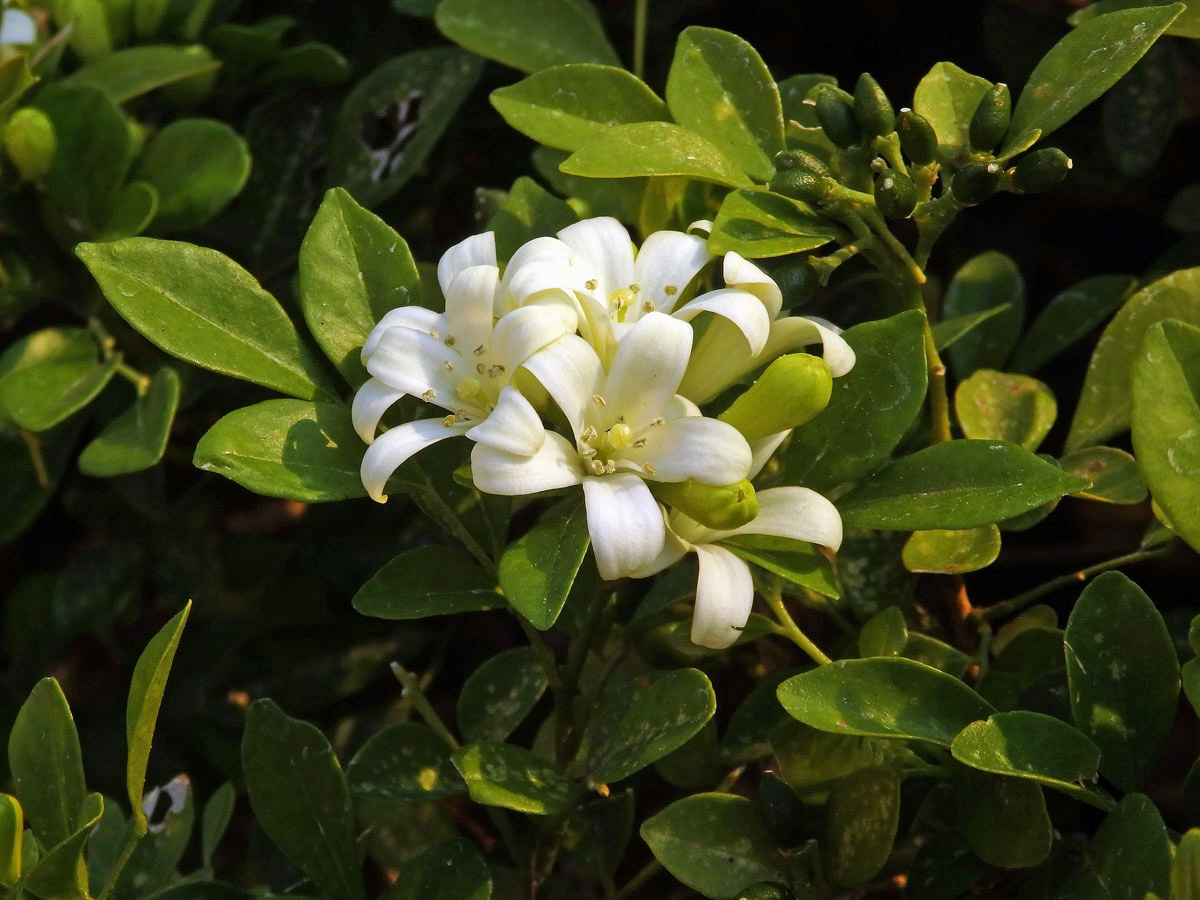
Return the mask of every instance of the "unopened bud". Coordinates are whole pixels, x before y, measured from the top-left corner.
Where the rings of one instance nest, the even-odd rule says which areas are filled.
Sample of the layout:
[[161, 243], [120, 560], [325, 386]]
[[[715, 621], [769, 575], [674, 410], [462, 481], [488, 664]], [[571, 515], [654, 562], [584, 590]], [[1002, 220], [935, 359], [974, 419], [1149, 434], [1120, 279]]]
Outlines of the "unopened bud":
[[747, 440], [751, 442], [799, 426], [810, 420], [827, 406], [832, 393], [832, 378], [829, 368], [822, 359], [805, 353], [794, 353], [779, 357], [767, 367], [760, 377], [727, 408], [718, 418], [738, 429]]
[[737, 900], [795, 900], [795, 896], [791, 890], [783, 884], [767, 881], [761, 881], [753, 884], [741, 890], [737, 895]]
[[930, 123], [922, 116], [909, 109], [903, 109], [896, 118], [895, 127], [899, 137], [902, 150], [912, 163], [918, 166], [928, 165], [935, 161], [938, 144], [936, 134]]
[[952, 184], [953, 197], [964, 205], [974, 205], [982, 202], [993, 196], [999, 185], [1002, 171], [1000, 165], [994, 163], [967, 163], [955, 174]]
[[777, 171], [796, 170], [808, 172], [819, 175], [831, 175], [830, 171], [826, 163], [813, 154], [803, 150], [785, 150], [777, 153], [774, 158], [775, 167]]
[[707, 485], [694, 480], [674, 483], [656, 482], [652, 484], [652, 490], [657, 499], [673, 507], [704, 526], [719, 530], [731, 530], [749, 522], [758, 514], [758, 502], [754, 488], [747, 479], [737, 483], [721, 486]]
[[874, 195], [878, 211], [890, 219], [904, 219], [913, 213], [917, 199], [917, 191], [914, 183], [910, 177], [903, 173], [886, 169], [876, 177], [874, 184]]
[[819, 277], [816, 271], [805, 257], [781, 266], [770, 273], [783, 295], [785, 307], [799, 306], [811, 298], [819, 284]]
[[1071, 159], [1059, 148], [1044, 148], [1028, 154], [1022, 158], [1013, 171], [1012, 176], [1012, 186], [1022, 193], [1039, 193], [1047, 191], [1059, 185], [1065, 178], [1073, 164]]
[[846, 92], [830, 84], [819, 84], [815, 91], [815, 105], [818, 120], [827, 137], [838, 147], [846, 148], [859, 142], [863, 136], [854, 113], [854, 98]]
[[780, 171], [772, 178], [768, 186], [771, 191], [791, 198], [813, 203], [823, 202], [829, 195], [837, 183], [832, 178], [805, 170], [795, 168]]
[[1011, 99], [1007, 85], [1000, 83], [992, 86], [983, 96], [973, 115], [969, 128], [969, 136], [971, 147], [978, 151], [992, 151], [1004, 136], [1008, 129], [1011, 116]]
[[895, 128], [895, 115], [894, 110], [886, 94], [875, 79], [868, 73], [863, 73], [858, 80], [854, 94], [854, 114], [863, 134], [868, 138], [891, 134]]
[[26, 107], [14, 113], [4, 127], [3, 141], [6, 153], [24, 179], [33, 180], [45, 174], [52, 166], [57, 149], [57, 139], [53, 123], [41, 110], [31, 107]]

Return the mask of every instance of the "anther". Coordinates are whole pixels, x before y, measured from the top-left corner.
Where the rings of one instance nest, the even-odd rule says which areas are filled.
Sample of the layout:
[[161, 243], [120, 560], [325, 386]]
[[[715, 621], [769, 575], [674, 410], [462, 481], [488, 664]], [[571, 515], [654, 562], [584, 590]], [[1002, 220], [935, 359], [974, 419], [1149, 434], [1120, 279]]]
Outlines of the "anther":
[[448, 428], [452, 427], [456, 422], [456, 417], [453, 415], [447, 415], [442, 419], [441, 423], [443, 427]]
[[505, 372], [505, 366], [497, 364], [490, 366], [487, 370], [487, 376], [494, 379]]
[[641, 307], [643, 312], [647, 313], [655, 311], [655, 307], [653, 302], [649, 300], [644, 300]]
[[595, 404], [601, 407], [606, 406], [606, 402], [604, 398], [597, 394], [593, 395], [592, 399]]
[[478, 363], [475, 368], [477, 373], [481, 375], [484, 375], [486, 371], [485, 365], [481, 363]]
[[421, 398], [426, 402], [432, 402], [436, 397], [436, 392], [432, 389], [428, 389], [421, 394]]
[[640, 449], [645, 447], [647, 442], [645, 438], [638, 438], [633, 442], [632, 447], [636, 449]]
[[595, 428], [589, 425], [585, 427], [581, 435], [581, 440], [588, 442], [595, 440], [597, 436]]
[[430, 331], [429, 334], [432, 337], [436, 339], [439, 338], [439, 333], [435, 331]]
[[453, 366], [449, 361], [445, 361], [444, 364], [445, 370], [448, 372], [453, 372]]
[[598, 281], [595, 279], [590, 279], [585, 282], [585, 288], [590, 291], [595, 290], [598, 286]]
[[616, 465], [615, 460], [610, 459], [605, 462], [604, 469], [604, 474], [614, 474], [616, 470]]
[[660, 426], [665, 424], [665, 419], [662, 417], [657, 417], [649, 423], [649, 427], [653, 427]]
[[653, 476], [656, 472], [656, 468], [650, 463], [646, 463], [643, 467], [645, 474]]
[[594, 459], [590, 461], [590, 469], [594, 475], [603, 475], [605, 471], [604, 463]]
[[454, 347], [456, 338], [452, 335], [449, 335], [444, 339], [443, 343], [447, 346]]
[[481, 344], [473, 350], [473, 355], [477, 357], [483, 355], [486, 351], [486, 346]]
[[467, 421], [469, 417], [464, 410], [459, 409], [454, 412], [454, 417], [457, 422]]
[[673, 285], [666, 285], [663, 290], [665, 295], [670, 296], [674, 296], [679, 290], [677, 286]]

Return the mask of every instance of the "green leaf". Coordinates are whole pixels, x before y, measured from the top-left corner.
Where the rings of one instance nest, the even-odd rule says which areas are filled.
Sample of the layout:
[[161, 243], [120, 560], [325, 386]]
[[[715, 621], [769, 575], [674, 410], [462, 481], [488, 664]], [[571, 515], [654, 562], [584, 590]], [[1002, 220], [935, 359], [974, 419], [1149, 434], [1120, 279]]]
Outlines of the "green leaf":
[[964, 728], [954, 739], [950, 751], [958, 761], [981, 771], [1027, 779], [1056, 789], [1101, 809], [1112, 809], [1111, 798], [1097, 789], [1084, 787], [1082, 781], [1095, 781], [1100, 760], [1100, 749], [1080, 731], [1052, 716], [1024, 710], [993, 714], [985, 721], [977, 721]]
[[1133, 444], [1139, 466], [1156, 503], [1165, 511], [1173, 529], [1194, 548], [1200, 547], [1200, 435], [1200, 329], [1177, 321], [1169, 320], [1150, 327], [1133, 366]]
[[931, 530], [914, 532], [905, 544], [901, 555], [905, 568], [912, 572], [923, 572], [943, 574], [961, 574], [976, 571], [985, 568], [995, 561], [1001, 548], [1001, 538], [999, 528], [995, 525], [986, 525], [981, 527], [959, 530]]
[[791, 716], [814, 728], [835, 734], [922, 740], [949, 747], [956, 734], [972, 722], [986, 717], [994, 711], [987, 702], [962, 682], [924, 664], [897, 657], [872, 657], [836, 661], [785, 680], [777, 690], [779, 701]]
[[831, 400], [826, 409], [796, 431], [786, 452], [786, 481], [822, 492], [873, 472], [894, 450], [922, 408], [927, 386], [927, 369], [924, 347], [924, 316], [915, 309], [884, 320], [857, 325], [842, 334], [856, 354], [856, 364], [849, 374], [834, 380]]
[[[1076, 26], [1104, 14], [1125, 9], [1170, 5], [1173, 0], [1097, 0], [1072, 13], [1067, 20], [1070, 25]], [[1186, 7], [1167, 28], [1164, 34], [1189, 38], [1200, 38], [1200, 6], [1196, 6], [1192, 0], [1178, 0]]]
[[15, 886], [19, 879], [22, 871], [23, 835], [24, 826], [22, 809], [16, 798], [9, 795], [0, 793], [0, 886], [11, 887]]
[[92, 85], [100, 89], [116, 103], [122, 103], [161, 87], [190, 78], [216, 72], [221, 65], [204, 46], [143, 45], [124, 49], [83, 66], [68, 79], [68, 83]]
[[358, 590], [351, 603], [360, 614], [387, 619], [415, 619], [430, 616], [497, 609], [504, 605], [503, 597], [497, 592], [495, 579], [482, 570], [479, 565], [460, 551], [440, 545], [427, 545], [406, 551], [389, 562]]
[[410, 722], [387, 725], [374, 734], [362, 747], [347, 766], [346, 775], [353, 796], [400, 802], [413, 802], [465, 793], [466, 787], [451, 763], [450, 750], [445, 741], [424, 725]]
[[1173, 898], [1180, 898], [1200, 896], [1200, 829], [1191, 828], [1181, 838], [1176, 849], [1171, 871], [1171, 888]]
[[381, 900], [488, 900], [492, 895], [492, 880], [487, 865], [474, 844], [464, 839], [458, 838], [432, 846], [406, 866], [401, 878], [381, 896]]
[[523, 176], [516, 181], [484, 228], [495, 233], [497, 256], [502, 262], [508, 260], [524, 244], [537, 237], [554, 235], [559, 230], [577, 221], [578, 217], [570, 205], [547, 191], [531, 178]]
[[83, 449], [78, 460], [80, 471], [92, 477], [111, 477], [144, 470], [156, 464], [163, 457], [179, 400], [180, 388], [179, 378], [174, 369], [164, 366], [151, 378], [146, 392], [135, 400], [133, 406], [113, 420]]
[[751, 883], [765, 880], [783, 882], [783, 862], [754, 802], [742, 796], [718, 793], [700, 793], [678, 800], [642, 823], [639, 833], [660, 863], [681, 882], [708, 898], [730, 898]]
[[[166, 813], [152, 825], [150, 833], [140, 840], [120, 876], [112, 895], [117, 900], [125, 900], [154, 895], [175, 876], [180, 862], [190, 841], [195, 821], [195, 809], [191, 784], [186, 774], [180, 774], [166, 784], [148, 792], [143, 803], [150, 808], [157, 807], [162, 799], [169, 799], [170, 803]], [[107, 876], [97, 858], [98, 854], [89, 853], [89, 874], [94, 887], [107, 880]], [[122, 822], [117, 832], [123, 837], [127, 830]], [[117, 813], [111, 817], [119, 823], [121, 816]], [[88, 850], [95, 848], [95, 837]], [[116, 812], [110, 803], [110, 815]]]
[[1134, 178], [1145, 176], [1152, 171], [1162, 155], [1174, 129], [1179, 115], [1180, 95], [1180, 72], [1175, 49], [1171, 42], [1162, 41], [1155, 44], [1137, 64], [1117, 82], [1105, 97], [1102, 106], [1102, 132], [1108, 157], [1121, 174]]
[[1053, 842], [1053, 828], [1041, 787], [1030, 781], [981, 773], [974, 773], [957, 781], [958, 822], [960, 830], [967, 844], [982, 860], [990, 865], [1007, 868], [1028, 868], [1039, 865], [1049, 855]]
[[734, 251], [747, 258], [760, 258], [778, 256], [815, 249], [843, 235], [842, 229], [803, 203], [778, 194], [760, 191], [744, 190], [728, 194], [718, 212], [708, 244], [710, 252], [718, 255]]
[[633, 178], [613, 179], [598, 179], [567, 175], [559, 170], [559, 165], [571, 154], [546, 147], [537, 147], [532, 154], [533, 164], [538, 174], [558, 193], [571, 198], [573, 208], [583, 216], [597, 216], [610, 215], [626, 223], [637, 223], [647, 185], [646, 180]]
[[189, 600], [182, 610], [163, 626], [145, 647], [135, 667], [129, 692], [126, 716], [126, 730], [128, 753], [126, 772], [127, 789], [136, 829], [144, 834], [147, 823], [146, 815], [142, 808], [142, 801], [146, 772], [153, 735], [171, 667], [191, 606]]
[[735, 188], [748, 188], [753, 184], [741, 171], [737, 164], [706, 138], [678, 125], [662, 122], [644, 122], [614, 126], [598, 133], [567, 158], [559, 168], [568, 174], [597, 178], [621, 178], [645, 176], [683, 176], [700, 181], [711, 182]]
[[577, 149], [590, 138], [612, 125], [649, 121], [668, 121], [670, 117], [666, 105], [645, 83], [624, 69], [609, 65], [581, 63], [542, 69], [514, 85], [497, 89], [490, 94], [490, 102], [510, 126], [545, 146], [571, 151]]
[[487, 741], [477, 741], [457, 749], [451, 756], [452, 762], [467, 784], [471, 799], [480, 804], [505, 808], [536, 815], [557, 815], [569, 809], [578, 798], [579, 790], [573, 782], [564, 776], [550, 763], [522, 748], [512, 745]]
[[326, 738], [313, 725], [289, 717], [270, 699], [261, 699], [250, 705], [242, 743], [242, 764], [250, 801], [259, 825], [284, 854], [313, 881], [320, 895], [334, 900], [364, 900], [354, 815], [344, 774]]
[[686, 668], [672, 671], [659, 678], [646, 689], [636, 694], [625, 713], [605, 744], [594, 751], [589, 765], [592, 781], [604, 783], [620, 781], [676, 750], [697, 734], [712, 717], [716, 707], [716, 698], [708, 678], [697, 669]]
[[480, 664], [464, 682], [457, 700], [456, 717], [464, 740], [504, 741], [532, 710], [544, 692], [548, 683], [545, 671], [532, 647], [515, 647], [501, 652]]
[[54, 5], [54, 17], [57, 24], [64, 29], [70, 24], [69, 40], [71, 47], [85, 62], [101, 58], [112, 52], [112, 41], [103, 0], [62, 0]]
[[897, 606], [889, 606], [881, 610], [865, 623], [860, 631], [858, 640], [859, 654], [863, 657], [883, 656], [888, 657], [898, 656], [903, 650], [909, 639], [909, 635], [903, 612]]
[[1200, 267], [1177, 271], [1152, 283], [1129, 298], [1103, 332], [1089, 363], [1087, 373], [1065, 446], [1067, 453], [1098, 443], [1122, 432], [1129, 427], [1132, 399], [1133, 363], [1140, 353], [1148, 331], [1156, 322], [1172, 318], [1200, 327]]
[[722, 539], [721, 545], [743, 559], [783, 578], [790, 583], [811, 589], [825, 597], [836, 598], [839, 593], [832, 565], [819, 548], [809, 543], [781, 537], [748, 534], [744, 535], [735, 535]]
[[34, 467], [31, 446], [17, 434], [0, 432], [0, 544], [7, 542], [23, 532], [37, 516], [51, 498], [73, 452], [75, 440], [82, 425], [81, 419], [67, 421], [56, 429], [34, 437], [44, 466]]
[[120, 360], [118, 355], [101, 361], [95, 339], [83, 329], [44, 329], [14, 343], [0, 357], [0, 412], [22, 427], [35, 432], [45, 431], [61, 423], [91, 402], [111, 379]]
[[1118, 897], [1143, 898], [1150, 892], [1164, 898], [1170, 896], [1172, 847], [1170, 839], [1160, 814], [1151, 800], [1142, 794], [1132, 794], [1123, 798], [1119, 806], [1111, 812], [1094, 835], [1087, 849], [1078, 880], [1065, 892], [1058, 894], [1064, 900], [1107, 900]]
[[219, 252], [179, 242], [142, 238], [132, 238], [104, 244], [80, 244], [75, 252], [95, 277], [109, 302], [133, 327], [166, 352], [213, 371], [247, 380], [306, 400], [337, 397], [316, 357], [307, 349], [283, 308], [250, 274]]
[[289, 399], [269, 400], [228, 413], [209, 429], [197, 444], [192, 463], [201, 470], [216, 472], [257, 493], [304, 502], [321, 502], [366, 496], [358, 473], [364, 447], [351, 422], [349, 411], [344, 406]]
[[[390, 197], [418, 171], [478, 80], [483, 63], [477, 56], [452, 48], [437, 48], [406, 53], [386, 62], [358, 82], [345, 99], [337, 115], [329, 152], [329, 183], [343, 186], [364, 205], [375, 206]], [[394, 134], [377, 143], [367, 141], [380, 119], [399, 120]], [[419, 98], [419, 111], [411, 104]]]
[[913, 110], [929, 121], [938, 139], [939, 149], [945, 158], [951, 158], [969, 146], [969, 126], [975, 111], [991, 84], [987, 80], [971, 74], [949, 62], [939, 62], [919, 82], [914, 95]]
[[435, 20], [440, 31], [448, 38], [468, 50], [525, 72], [571, 63], [596, 63], [615, 66], [620, 64], [617, 54], [605, 36], [602, 22], [588, 0], [527, 0], [519, 5], [497, 5], [486, 0], [443, 0], [436, 9]]
[[29, 64], [26, 54], [15, 54], [0, 62], [0, 119], [7, 119], [25, 93], [40, 79], [32, 73]]
[[1169, 6], [1118, 11], [1088, 21], [1063, 37], [1037, 64], [1014, 107], [1008, 135], [1016, 135], [1035, 128], [1041, 130], [1043, 140], [1109, 89], [1138, 61], [1184, 8], [1180, 3]]
[[1028, 376], [1005, 373], [989, 369], [979, 369], [959, 384], [954, 396], [955, 410], [961, 428], [967, 439], [1002, 440], [1017, 444], [1029, 450], [1036, 450], [1049, 432], [1057, 416], [1057, 405], [1053, 394], [1045, 384]]
[[1030, 374], [1103, 323], [1130, 295], [1137, 283], [1136, 277], [1124, 275], [1107, 275], [1082, 280], [1054, 297], [1030, 327], [1014, 353], [1012, 364], [1014, 370]]
[[1078, 727], [1094, 741], [1101, 751], [1100, 772], [1126, 793], [1140, 787], [1159, 756], [1174, 721], [1180, 686], [1179, 666], [1169, 633], [1160, 613], [1142, 590], [1119, 571], [1099, 575], [1084, 590], [1073, 609], [1066, 628], [1065, 645], [1072, 714]]
[[684, 30], [679, 36], [667, 81], [666, 96], [671, 115], [677, 123], [707, 138], [720, 148], [749, 175], [761, 184], [769, 181], [774, 173], [774, 155], [784, 149], [784, 133], [782, 109], [778, 88], [758, 52], [742, 38], [720, 29], [693, 26]]
[[237, 792], [232, 783], [224, 782], [211, 796], [204, 808], [201, 825], [201, 857], [205, 866], [211, 866], [213, 857], [232, 819], [237, 799]]
[[509, 546], [501, 557], [499, 567], [499, 583], [508, 603], [538, 629], [544, 631], [553, 626], [561, 611], [590, 544], [585, 510], [582, 504], [573, 504], [556, 511]]
[[117, 240], [138, 235], [149, 226], [157, 212], [159, 203], [159, 196], [157, 190], [147, 182], [135, 181], [123, 186], [115, 198], [109, 214], [95, 237], [96, 242], [104, 242]]
[[102, 796], [96, 792], [85, 797], [78, 811], [76, 829], [66, 838], [48, 849], [26, 877], [23, 884], [25, 891], [45, 900], [89, 900], [87, 867], [84, 860], [84, 850], [93, 829], [102, 816], [105, 804]]
[[389, 310], [420, 300], [420, 278], [406, 242], [384, 221], [355, 202], [352, 196], [342, 188], [334, 188], [327, 193], [302, 243], [299, 258], [299, 300], [307, 325], [319, 346], [352, 386], [358, 387], [367, 377], [358, 354], [372, 328]]
[[1063, 473], [1057, 466], [1016, 445], [997, 441], [954, 440], [940, 443], [899, 459], [861, 483], [837, 502], [845, 525], [900, 530], [963, 529], [1004, 521], [1063, 495], [1086, 488], [1088, 482]]
[[979, 368], [1002, 369], [1018, 339], [1025, 313], [1025, 289], [1023, 279], [1014, 261], [1003, 253], [989, 251], [974, 257], [956, 271], [946, 291], [943, 311], [947, 317], [957, 317], [1004, 306], [1009, 308], [961, 338], [948, 352], [957, 376], [963, 379]]
[[[1000, 710], [1007, 711], [1018, 707], [1031, 696], [1043, 697], [1051, 695], [1064, 699], [1067, 688], [1064, 649], [1063, 632], [1052, 625], [1039, 624], [1034, 622], [1011, 636], [979, 682], [979, 692]], [[1065, 702], [1058, 702], [1058, 709], [1066, 706]]]
[[1143, 502], [1147, 496], [1147, 488], [1139, 472], [1138, 465], [1133, 456], [1122, 450], [1110, 447], [1095, 446], [1082, 449], [1063, 457], [1059, 462], [1067, 473], [1089, 480], [1091, 486], [1076, 492], [1074, 496], [1115, 504], [1134, 504]]
[[20, 710], [10, 732], [8, 744], [8, 760], [13, 779], [13, 789], [38, 840], [43, 847], [53, 847], [76, 833], [83, 823], [81, 810], [87, 796], [79, 741], [70, 709], [56, 679], [44, 678], [35, 685]]
[[1004, 313], [1011, 308], [1007, 303], [977, 313], [973, 313], [946, 319], [931, 326], [931, 330], [936, 348], [939, 352], [948, 348], [979, 326], [996, 316]]
[[860, 769], [836, 781], [827, 799], [824, 850], [826, 871], [834, 886], [845, 888], [867, 883], [881, 871], [891, 853], [897, 830], [900, 806], [900, 779], [895, 769], [883, 766], [875, 766]]
[[972, 657], [941, 640], [919, 632], [914, 632], [909, 635], [909, 639], [902, 653], [904, 657], [922, 663], [959, 679], [964, 677], [970, 664], [974, 661]]
[[349, 77], [351, 67], [349, 61], [339, 52], [327, 44], [315, 41], [310, 41], [284, 50], [278, 57], [257, 79], [259, 84], [266, 85], [287, 81], [297, 81], [320, 85], [332, 85], [341, 83]]

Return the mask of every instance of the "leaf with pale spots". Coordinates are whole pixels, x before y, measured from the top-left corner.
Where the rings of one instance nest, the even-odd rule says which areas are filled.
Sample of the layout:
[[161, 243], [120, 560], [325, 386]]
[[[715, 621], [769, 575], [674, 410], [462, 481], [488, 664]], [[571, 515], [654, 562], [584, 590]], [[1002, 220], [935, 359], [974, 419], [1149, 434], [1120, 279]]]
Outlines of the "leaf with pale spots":
[[902, 550], [902, 559], [906, 569], [913, 572], [928, 572], [942, 574], [960, 574], [980, 570], [990, 565], [998, 556], [1001, 546], [1000, 529], [995, 525], [986, 525], [971, 529], [915, 531], [910, 537]]
[[406, 722], [387, 726], [372, 736], [356, 754], [347, 767], [346, 776], [351, 793], [355, 796], [382, 800], [411, 802], [465, 793], [466, 786], [450, 761], [450, 747], [427, 727], [418, 723]]
[[525, 719], [545, 691], [548, 682], [544, 669], [532, 647], [518, 647], [503, 651], [480, 664], [464, 683], [457, 702], [456, 715], [461, 733], [466, 740], [484, 739], [502, 742]]
[[900, 779], [895, 769], [884, 766], [874, 766], [860, 769], [835, 782], [826, 803], [826, 822], [824, 847], [826, 870], [835, 886], [846, 888], [866, 883], [875, 877], [887, 862], [897, 833], [900, 807]]
[[579, 789], [551, 763], [522, 748], [513, 745], [489, 741], [477, 741], [460, 748], [452, 754], [452, 762], [466, 782], [471, 799], [478, 803], [538, 815], [554, 815], [567, 811], [579, 795]]

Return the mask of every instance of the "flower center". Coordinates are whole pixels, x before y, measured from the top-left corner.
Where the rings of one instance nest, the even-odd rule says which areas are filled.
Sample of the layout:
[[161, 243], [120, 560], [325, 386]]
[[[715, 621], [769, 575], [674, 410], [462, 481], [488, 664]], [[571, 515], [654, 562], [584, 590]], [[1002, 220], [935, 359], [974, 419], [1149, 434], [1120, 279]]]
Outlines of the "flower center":
[[[612, 314], [617, 322], [624, 322], [629, 309], [635, 305], [638, 301], [641, 288], [640, 284], [635, 283], [626, 287], [613, 291], [609, 298], [609, 302], [612, 309]], [[653, 303], [645, 302], [643, 306], [645, 311], [653, 311]]]
[[[596, 426], [588, 425], [579, 436], [577, 442], [579, 455], [585, 472], [596, 476], [615, 473], [619, 468], [630, 469], [649, 475], [656, 473], [653, 465], [646, 463], [639, 464], [629, 458], [625, 451], [642, 449], [646, 444], [644, 432], [663, 423], [662, 419], [656, 419], [640, 431], [636, 431], [619, 415], [611, 426], [601, 431]], [[603, 407], [602, 398], [597, 397], [597, 407]]]

